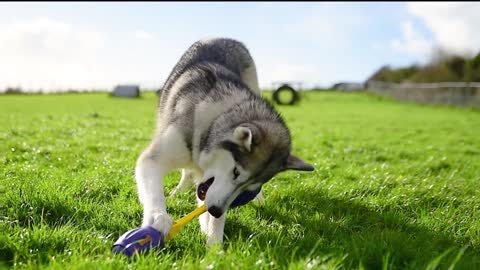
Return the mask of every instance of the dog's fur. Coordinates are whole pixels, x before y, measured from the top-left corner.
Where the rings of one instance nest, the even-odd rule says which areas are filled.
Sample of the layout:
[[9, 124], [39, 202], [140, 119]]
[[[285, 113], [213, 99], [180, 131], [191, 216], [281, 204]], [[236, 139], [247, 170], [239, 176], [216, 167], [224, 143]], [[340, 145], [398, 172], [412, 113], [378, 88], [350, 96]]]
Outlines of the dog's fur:
[[[158, 108], [157, 127], [150, 144], [138, 158], [135, 170], [135, 176], [140, 200], [144, 209], [142, 226], [152, 226], [165, 234], [171, 229], [172, 221], [167, 213], [163, 188], [162, 179], [168, 172], [174, 169], [182, 168], [182, 177], [179, 184], [172, 194], [184, 190], [192, 185], [198, 186], [210, 179], [214, 179], [206, 194], [205, 203], [209, 211], [200, 217], [201, 230], [207, 234], [207, 244], [222, 243], [225, 220], [225, 212], [236, 197], [245, 190], [253, 190], [260, 187], [278, 173], [289, 169], [311, 171], [313, 167], [290, 153], [291, 143], [290, 133], [281, 117], [270, 104], [261, 98], [254, 61], [245, 46], [241, 43], [231, 39], [220, 38], [199, 41], [195, 43], [186, 51], [169, 76], [162, 89]], [[199, 204], [203, 204], [196, 193]], [[261, 200], [261, 193], [256, 197]]]

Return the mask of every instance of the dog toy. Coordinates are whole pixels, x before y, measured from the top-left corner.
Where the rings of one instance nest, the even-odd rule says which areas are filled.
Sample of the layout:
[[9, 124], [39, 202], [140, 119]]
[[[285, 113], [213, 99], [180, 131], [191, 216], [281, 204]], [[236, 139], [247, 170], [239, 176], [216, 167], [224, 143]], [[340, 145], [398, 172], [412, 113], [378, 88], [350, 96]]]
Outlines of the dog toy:
[[150, 226], [135, 228], [123, 234], [113, 245], [112, 250], [115, 253], [122, 253], [128, 256], [132, 256], [136, 251], [140, 251], [148, 252], [152, 248], [164, 249], [164, 239], [169, 240], [180, 231], [183, 226], [195, 218], [206, 212], [206, 206], [202, 205], [182, 218], [176, 221], [172, 226], [169, 233], [164, 237], [162, 233]]
[[[165, 237], [161, 232], [150, 226], [135, 228], [126, 232], [113, 244], [112, 249], [113, 253], [123, 253], [124, 255], [131, 256], [137, 252], [148, 252], [151, 248], [164, 249], [164, 240], [169, 240], [179, 233], [183, 226], [207, 211], [206, 205], [202, 205], [185, 216], [174, 222], [168, 234]], [[261, 189], [260, 187], [256, 190], [252, 191], [245, 191], [242, 193], [231, 203], [230, 208], [238, 207], [245, 204], [254, 199]]]

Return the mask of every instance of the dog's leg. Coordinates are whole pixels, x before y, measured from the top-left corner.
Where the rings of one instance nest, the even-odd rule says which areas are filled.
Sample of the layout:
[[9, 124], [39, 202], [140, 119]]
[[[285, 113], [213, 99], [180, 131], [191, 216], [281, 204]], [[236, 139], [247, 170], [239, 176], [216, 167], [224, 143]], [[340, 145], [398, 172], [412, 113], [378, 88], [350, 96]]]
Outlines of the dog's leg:
[[257, 75], [256, 67], [253, 61], [253, 59], [250, 63], [250, 66], [245, 69], [241, 71], [241, 78], [244, 83], [251, 89], [251, 91], [259, 95], [260, 95], [260, 90]]
[[172, 224], [172, 220], [166, 210], [166, 205], [163, 187], [163, 177], [170, 171], [177, 168], [182, 167], [189, 162], [189, 151], [185, 143], [175, 128], [169, 128], [163, 133], [156, 136], [150, 145], [140, 156], [137, 161], [135, 171], [135, 176], [139, 197], [144, 209], [143, 221], [142, 226], [151, 226], [165, 234], [169, 232]]
[[149, 149], [146, 149], [140, 156], [137, 162], [135, 170], [135, 176], [140, 200], [143, 205], [144, 211], [142, 227], [151, 225], [151, 226], [165, 234], [171, 229], [172, 221], [167, 213], [162, 181], [164, 177], [168, 172], [167, 168], [163, 167], [158, 156]]
[[[206, 212], [199, 216], [200, 229], [203, 233], [207, 234], [208, 232], [208, 225], [210, 217], [210, 214], [207, 212]], [[197, 205], [200, 206], [204, 204], [204, 202], [197, 198]]]
[[224, 213], [220, 218], [216, 218], [212, 216], [210, 216], [208, 224], [207, 241], [207, 246], [212, 246], [216, 244], [220, 244], [223, 243], [224, 228], [226, 219], [226, 213]]
[[190, 187], [192, 186], [194, 182], [193, 181], [195, 177], [195, 173], [192, 171], [186, 169], [182, 169], [182, 176], [177, 186], [174, 190], [171, 191], [169, 195], [172, 196], [178, 193], [184, 192], [185, 191]]
[[262, 192], [262, 190], [260, 190], [260, 191], [254, 199], [256, 201], [261, 204], [265, 203], [264, 202], [264, 198]]

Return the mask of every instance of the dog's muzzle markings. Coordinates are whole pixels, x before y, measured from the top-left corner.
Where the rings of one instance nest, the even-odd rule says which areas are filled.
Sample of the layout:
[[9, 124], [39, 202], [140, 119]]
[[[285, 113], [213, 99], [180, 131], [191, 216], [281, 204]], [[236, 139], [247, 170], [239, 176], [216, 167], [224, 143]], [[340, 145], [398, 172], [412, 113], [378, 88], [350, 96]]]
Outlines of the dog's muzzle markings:
[[212, 177], [205, 182], [200, 184], [197, 189], [197, 194], [198, 198], [202, 201], [204, 201], [209, 187], [211, 186], [214, 180], [214, 178]]

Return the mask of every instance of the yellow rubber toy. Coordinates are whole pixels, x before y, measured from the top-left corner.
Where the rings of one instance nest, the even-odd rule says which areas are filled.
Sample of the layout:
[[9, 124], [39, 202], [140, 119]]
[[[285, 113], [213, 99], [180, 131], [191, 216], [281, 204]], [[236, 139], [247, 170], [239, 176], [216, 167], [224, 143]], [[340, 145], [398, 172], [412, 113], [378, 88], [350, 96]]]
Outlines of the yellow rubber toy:
[[169, 233], [166, 235], [165, 240], [169, 240], [175, 236], [181, 229], [184, 225], [188, 223], [202, 214], [206, 212], [206, 210], [207, 210], [205, 205], [202, 205], [191, 212], [185, 216], [174, 222], [174, 223], [171, 228]]

